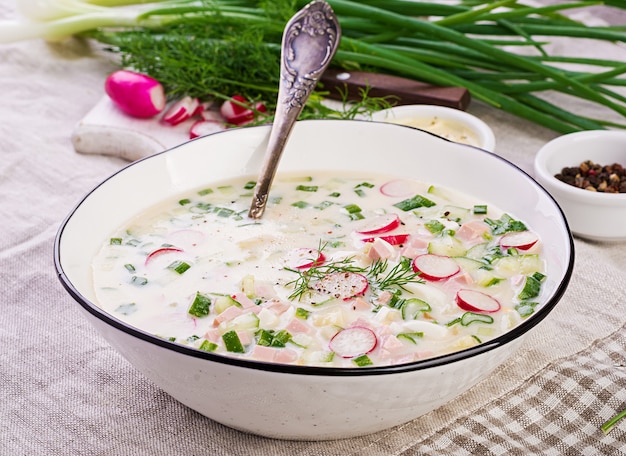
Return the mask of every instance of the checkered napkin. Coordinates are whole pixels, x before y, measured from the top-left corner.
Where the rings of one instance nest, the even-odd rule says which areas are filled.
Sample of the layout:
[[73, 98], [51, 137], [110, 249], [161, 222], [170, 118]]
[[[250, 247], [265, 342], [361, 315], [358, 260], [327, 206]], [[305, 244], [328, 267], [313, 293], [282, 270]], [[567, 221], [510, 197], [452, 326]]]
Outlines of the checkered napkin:
[[606, 435], [600, 430], [601, 424], [626, 406], [626, 325], [605, 339], [599, 340], [583, 351], [569, 357], [560, 359], [552, 363], [509, 393], [452, 423], [429, 438], [420, 442], [400, 454], [405, 456], [412, 455], [556, 455], [611, 455], [626, 454], [626, 420], [622, 421]]

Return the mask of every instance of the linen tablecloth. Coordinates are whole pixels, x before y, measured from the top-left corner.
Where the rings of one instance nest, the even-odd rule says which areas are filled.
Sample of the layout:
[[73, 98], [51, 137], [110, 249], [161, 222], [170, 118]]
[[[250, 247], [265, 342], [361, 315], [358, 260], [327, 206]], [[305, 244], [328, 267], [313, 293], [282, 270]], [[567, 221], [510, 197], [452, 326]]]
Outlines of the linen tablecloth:
[[[57, 280], [52, 260], [53, 240], [62, 220], [93, 186], [128, 163], [116, 157], [76, 154], [69, 139], [75, 125], [102, 96], [104, 78], [117, 66], [89, 42], [73, 39], [58, 43], [35, 41], [0, 46], [0, 279], [0, 455], [440, 455], [617, 454], [626, 451], [626, 421], [605, 436], [599, 426], [626, 405], [626, 243], [604, 243], [575, 239], [576, 261], [571, 285], [553, 312], [527, 337], [527, 343], [489, 378], [449, 404], [407, 424], [364, 437], [328, 442], [277, 441], [239, 432], [216, 423], [179, 404], [136, 371], [93, 330]], [[493, 127], [497, 140], [496, 152], [532, 174], [532, 159], [539, 148], [558, 134], [475, 102], [468, 109]], [[576, 101], [564, 100], [569, 109], [582, 110], [590, 117], [606, 115]], [[0, 18], [14, 17], [13, 2], [0, 1]], [[611, 58], [626, 60], [625, 48], [610, 45]], [[600, 49], [591, 45], [578, 48], [579, 54], [597, 55]]]

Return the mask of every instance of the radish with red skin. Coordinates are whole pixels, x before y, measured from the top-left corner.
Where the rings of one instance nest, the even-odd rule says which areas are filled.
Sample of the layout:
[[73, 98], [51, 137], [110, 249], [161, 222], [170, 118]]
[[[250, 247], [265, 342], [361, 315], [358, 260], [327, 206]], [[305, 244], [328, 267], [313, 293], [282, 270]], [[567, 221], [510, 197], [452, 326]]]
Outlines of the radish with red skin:
[[446, 256], [433, 254], [423, 254], [417, 256], [413, 261], [413, 268], [414, 272], [419, 273], [422, 278], [432, 281], [437, 281], [449, 278], [457, 274], [460, 270], [459, 265], [451, 258]]
[[165, 113], [162, 118], [164, 122], [174, 126], [186, 121], [194, 115], [200, 106], [199, 99], [186, 96], [173, 104]]
[[412, 195], [415, 191], [414, 185], [411, 181], [400, 179], [396, 179], [385, 183], [380, 187], [380, 191], [383, 195], [391, 197], [404, 197]]
[[162, 112], [166, 104], [166, 98], [163, 86], [156, 80], [146, 75], [139, 73], [126, 70], [119, 70], [112, 73], [106, 78], [105, 85], [105, 91], [116, 106], [125, 113], [133, 117], [142, 118], [148, 118], [153, 117]]
[[381, 239], [387, 242], [392, 245], [400, 245], [406, 243], [406, 242], [410, 235], [408, 234], [398, 234], [396, 235], [391, 235], [385, 236], [373, 237], [362, 239], [362, 241], [367, 243], [372, 242], [377, 238]]
[[158, 249], [157, 249], [152, 252], [147, 256], [144, 264], [147, 265], [157, 258], [168, 254], [175, 253], [180, 253], [184, 251], [180, 248], [172, 247], [163, 247]]
[[322, 252], [316, 249], [310, 248], [298, 248], [289, 252], [287, 256], [287, 264], [291, 267], [298, 269], [306, 269], [323, 264], [326, 258]]
[[527, 250], [534, 246], [538, 242], [539, 238], [534, 232], [528, 231], [517, 231], [515, 232], [510, 232], [504, 235], [500, 240], [500, 246], [506, 249], [511, 248], [515, 248], [521, 250]]
[[254, 108], [250, 107], [250, 103], [242, 95], [234, 95], [231, 99], [224, 102], [220, 108], [220, 113], [227, 123], [239, 126], [254, 120], [256, 113], [260, 112], [262, 113], [267, 112], [267, 108], [263, 103], [259, 102], [254, 105]]
[[199, 120], [192, 124], [189, 133], [189, 138], [192, 139], [203, 136], [220, 131], [225, 129], [223, 125], [216, 121], [206, 120]]
[[459, 308], [466, 311], [484, 313], [493, 313], [500, 310], [501, 306], [498, 300], [487, 294], [479, 291], [467, 289], [460, 289], [456, 295], [456, 302]]
[[361, 326], [356, 326], [339, 330], [331, 339], [329, 343], [329, 349], [342, 358], [352, 358], [370, 353], [376, 348], [378, 341], [374, 332], [369, 328]]
[[373, 220], [366, 222], [363, 228], [356, 231], [361, 234], [379, 234], [388, 232], [400, 226], [401, 222], [399, 217], [397, 214], [393, 214], [385, 214], [377, 217]]
[[314, 284], [315, 290], [321, 293], [329, 294], [338, 299], [348, 300], [354, 297], [364, 295], [369, 286], [367, 278], [362, 274], [351, 272], [335, 272], [327, 275]]

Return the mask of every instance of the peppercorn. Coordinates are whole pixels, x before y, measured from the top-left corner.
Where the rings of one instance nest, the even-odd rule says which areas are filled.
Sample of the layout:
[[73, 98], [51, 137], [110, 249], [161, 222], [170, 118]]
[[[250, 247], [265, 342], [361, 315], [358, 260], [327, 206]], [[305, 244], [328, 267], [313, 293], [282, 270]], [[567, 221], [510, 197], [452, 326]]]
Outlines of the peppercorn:
[[577, 167], [564, 167], [561, 172], [555, 175], [555, 178], [567, 184], [586, 190], [607, 193], [626, 193], [626, 169], [619, 163], [603, 166], [588, 160], [583, 162]]

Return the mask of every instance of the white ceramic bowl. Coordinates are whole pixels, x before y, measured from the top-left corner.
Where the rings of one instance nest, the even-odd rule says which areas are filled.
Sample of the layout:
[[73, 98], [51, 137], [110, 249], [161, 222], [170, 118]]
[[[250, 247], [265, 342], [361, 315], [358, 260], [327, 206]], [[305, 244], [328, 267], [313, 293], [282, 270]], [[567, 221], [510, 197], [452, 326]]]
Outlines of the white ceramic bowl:
[[312, 120], [297, 123], [284, 152], [279, 171], [330, 170], [339, 175], [343, 172], [373, 171], [407, 177], [459, 189], [491, 202], [527, 223], [543, 240], [547, 264], [547, 279], [543, 287], [542, 306], [519, 326], [492, 341], [449, 355], [391, 367], [331, 368], [274, 364], [229, 358], [179, 345], [137, 330], [107, 314], [97, 306], [91, 279], [91, 261], [105, 238], [135, 214], [171, 196], [200, 187], [217, 180], [257, 172], [270, 128], [265, 126], [235, 129], [203, 137], [171, 150], [134, 162], [91, 191], [76, 207], [61, 226], [55, 244], [55, 263], [61, 282], [102, 336], [148, 378], [182, 403], [215, 420], [233, 428], [274, 438], [315, 440], [344, 438], [370, 433], [404, 423], [445, 404], [489, 375], [495, 368], [520, 347], [527, 332], [548, 315], [563, 294], [571, 275], [574, 257], [573, 242], [561, 210], [543, 188], [514, 165], [489, 152], [447, 141], [421, 130], [391, 124], [366, 121]]
[[493, 152], [496, 144], [495, 136], [491, 128], [483, 121], [477, 117], [467, 112], [452, 108], [434, 105], [403, 105], [376, 112], [372, 116], [372, 120], [400, 124], [422, 129], [456, 142], [467, 144]]
[[573, 233], [583, 238], [601, 241], [620, 241], [626, 239], [626, 194], [614, 194], [595, 192], [578, 188], [560, 181], [553, 177], [565, 167], [578, 167], [582, 162], [589, 160], [600, 165], [610, 165], [618, 162], [626, 167], [626, 131], [593, 130], [573, 133], [561, 136], [549, 142], [539, 150], [534, 161], [535, 178], [557, 201], [563, 210]]

